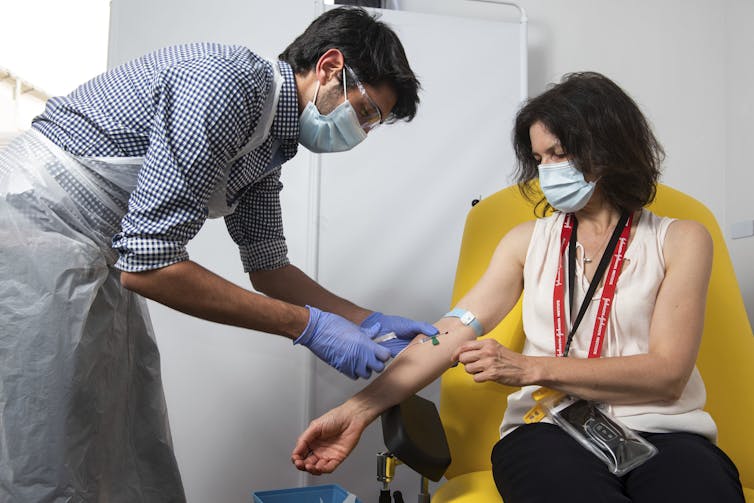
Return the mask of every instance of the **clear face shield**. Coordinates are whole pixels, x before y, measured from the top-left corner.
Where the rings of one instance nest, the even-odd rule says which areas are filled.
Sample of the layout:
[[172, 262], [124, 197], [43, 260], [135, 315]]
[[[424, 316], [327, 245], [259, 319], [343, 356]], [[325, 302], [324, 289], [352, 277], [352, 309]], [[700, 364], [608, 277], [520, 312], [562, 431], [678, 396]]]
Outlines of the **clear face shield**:
[[354, 107], [361, 127], [367, 133], [374, 129], [384, 122], [381, 111], [377, 105], [367, 92], [365, 88], [352, 69], [347, 65], [344, 66], [349, 76], [360, 92], [363, 98], [360, 104]]
[[[327, 114], [322, 114], [316, 106], [317, 97], [320, 86], [318, 81], [314, 96], [302, 113], [299, 123], [300, 130], [299, 137], [299, 142], [311, 151], [316, 153], [339, 152], [349, 150], [364, 140], [369, 132], [384, 122], [381, 111], [352, 70], [345, 64], [343, 70], [343, 102]], [[347, 78], [351, 79], [361, 94], [361, 99], [354, 98], [352, 103], [348, 96]]]

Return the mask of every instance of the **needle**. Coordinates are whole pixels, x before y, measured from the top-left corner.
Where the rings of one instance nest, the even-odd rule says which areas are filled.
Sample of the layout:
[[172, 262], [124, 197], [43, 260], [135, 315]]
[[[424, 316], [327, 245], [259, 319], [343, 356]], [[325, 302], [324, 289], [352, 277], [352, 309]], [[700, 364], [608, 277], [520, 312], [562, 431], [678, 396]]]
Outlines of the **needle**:
[[433, 346], [434, 345], [438, 345], [440, 343], [437, 339], [438, 336], [447, 334], [449, 332], [445, 331], [447, 332], [440, 332], [437, 334], [432, 336], [428, 336], [418, 342], [423, 343], [430, 341], [432, 341]]

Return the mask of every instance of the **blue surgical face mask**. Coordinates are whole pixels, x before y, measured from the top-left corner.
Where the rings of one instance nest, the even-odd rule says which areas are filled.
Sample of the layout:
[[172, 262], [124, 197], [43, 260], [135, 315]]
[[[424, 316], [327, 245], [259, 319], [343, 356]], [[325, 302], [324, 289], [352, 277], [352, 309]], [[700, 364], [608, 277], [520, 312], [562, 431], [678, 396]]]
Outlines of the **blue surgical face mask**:
[[572, 161], [568, 161], [552, 164], [542, 164], [538, 166], [540, 186], [549, 204], [555, 209], [565, 213], [572, 213], [580, 210], [587, 204], [595, 189], [595, 182], [587, 182], [582, 174], [574, 165]]
[[345, 101], [327, 115], [321, 115], [315, 104], [320, 85], [317, 81], [317, 87], [312, 101], [308, 103], [300, 117], [300, 131], [299, 142], [310, 151], [318, 153], [340, 152], [350, 150], [361, 142], [367, 137], [367, 133], [362, 129], [356, 113], [347, 98], [345, 72], [344, 67], [343, 78]]

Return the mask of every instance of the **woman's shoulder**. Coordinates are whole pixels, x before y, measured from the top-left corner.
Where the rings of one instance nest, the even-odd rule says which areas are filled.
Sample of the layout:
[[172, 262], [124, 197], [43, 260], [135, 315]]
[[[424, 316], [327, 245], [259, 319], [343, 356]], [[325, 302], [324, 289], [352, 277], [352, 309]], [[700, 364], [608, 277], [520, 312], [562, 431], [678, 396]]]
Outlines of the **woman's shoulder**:
[[543, 243], [549, 240], [550, 235], [555, 227], [559, 229], [562, 224], [563, 216], [560, 212], [556, 212], [545, 217], [533, 218], [518, 224], [510, 229], [503, 237], [498, 246], [508, 248], [516, 254], [525, 257], [530, 244], [535, 241]]
[[690, 220], [674, 219], [669, 223], [665, 240], [666, 246], [687, 246], [692, 247], [709, 245], [711, 247], [712, 241], [710, 233], [704, 225], [694, 220]]
[[669, 245], [696, 246], [711, 242], [711, 237], [705, 226], [698, 221], [685, 219], [677, 219], [672, 217], [659, 215], [645, 208], [641, 214], [640, 226], [642, 222], [647, 227], [657, 233], [663, 246]]
[[706, 262], [712, 259], [713, 243], [711, 235], [705, 226], [699, 222], [694, 220], [659, 217], [653, 215], [661, 231], [659, 235], [663, 255], [665, 259], [666, 265], [676, 261], [683, 261], [690, 260]]
[[506, 235], [504, 240], [509, 241], [514, 241], [527, 246], [534, 238], [539, 242], [546, 242], [555, 230], [559, 231], [563, 221], [563, 214], [556, 212], [549, 215], [528, 220], [517, 225], [510, 230]]
[[682, 242], [687, 242], [691, 243], [698, 242], [702, 243], [711, 239], [709, 232], [703, 224], [695, 220], [683, 219], [677, 219], [672, 217], [659, 215], [645, 208], [641, 214], [641, 220], [648, 226], [655, 229], [664, 236], [665, 243]]
[[528, 243], [533, 235], [537, 220], [530, 220], [521, 223], [515, 226], [504, 236], [503, 240], [510, 242]]
[[537, 223], [537, 220], [529, 220], [518, 224], [511, 229], [507, 234], [519, 235], [523, 234], [527, 234], [531, 235]]
[[504, 252], [509, 258], [514, 257], [522, 264], [524, 260], [530, 243], [532, 239], [537, 220], [530, 220], [521, 223], [510, 229], [502, 238], [498, 245], [498, 252]]

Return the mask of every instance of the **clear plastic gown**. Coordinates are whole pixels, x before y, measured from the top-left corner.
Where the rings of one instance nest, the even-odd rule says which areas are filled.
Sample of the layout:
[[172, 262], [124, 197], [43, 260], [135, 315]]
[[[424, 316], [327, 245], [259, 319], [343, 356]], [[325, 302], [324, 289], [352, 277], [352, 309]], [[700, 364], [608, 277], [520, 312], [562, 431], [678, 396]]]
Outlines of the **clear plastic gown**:
[[159, 355], [144, 299], [120, 286], [119, 272], [112, 267], [116, 258], [110, 242], [126, 209], [128, 192], [60, 150], [38, 132], [28, 130], [0, 152], [0, 502], [172, 502], [185, 500], [171, 444], [166, 407], [161, 383]]

